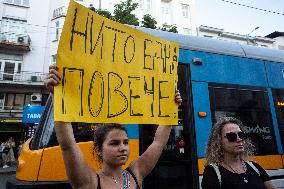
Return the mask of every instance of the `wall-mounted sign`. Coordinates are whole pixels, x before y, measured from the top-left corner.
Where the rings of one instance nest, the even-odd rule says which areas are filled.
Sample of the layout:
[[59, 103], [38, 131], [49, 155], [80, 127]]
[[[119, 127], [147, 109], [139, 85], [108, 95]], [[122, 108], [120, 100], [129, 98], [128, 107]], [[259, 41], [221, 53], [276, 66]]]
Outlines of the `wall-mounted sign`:
[[41, 116], [44, 110], [45, 106], [24, 106], [22, 122], [25, 123], [39, 123]]

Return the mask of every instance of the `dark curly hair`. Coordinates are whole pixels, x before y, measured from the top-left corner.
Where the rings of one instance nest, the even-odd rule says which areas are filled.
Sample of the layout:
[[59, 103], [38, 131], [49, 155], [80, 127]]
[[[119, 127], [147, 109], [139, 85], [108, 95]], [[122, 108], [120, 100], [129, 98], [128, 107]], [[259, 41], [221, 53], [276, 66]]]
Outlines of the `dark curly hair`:
[[[102, 150], [103, 142], [105, 141], [107, 134], [111, 131], [115, 129], [121, 130], [125, 132], [127, 135], [127, 130], [124, 125], [113, 123], [111, 124], [100, 124], [96, 125], [96, 128], [94, 132], [94, 152], [102, 152], [103, 148]], [[102, 160], [102, 157], [97, 153], [99, 159]]]
[[[238, 119], [233, 117], [222, 117], [215, 123], [211, 131], [211, 133], [208, 140], [206, 151], [206, 161], [205, 165], [211, 164], [211, 163], [219, 165], [224, 159], [223, 146], [222, 148], [221, 137], [222, 139], [221, 134], [222, 130], [226, 124], [231, 123], [238, 125], [240, 127], [241, 131], [244, 131], [244, 126], [242, 122]], [[253, 145], [249, 139], [246, 139], [244, 145], [244, 153], [241, 155], [243, 159], [244, 158], [249, 157], [247, 156], [253, 155], [254, 150], [254, 146]]]

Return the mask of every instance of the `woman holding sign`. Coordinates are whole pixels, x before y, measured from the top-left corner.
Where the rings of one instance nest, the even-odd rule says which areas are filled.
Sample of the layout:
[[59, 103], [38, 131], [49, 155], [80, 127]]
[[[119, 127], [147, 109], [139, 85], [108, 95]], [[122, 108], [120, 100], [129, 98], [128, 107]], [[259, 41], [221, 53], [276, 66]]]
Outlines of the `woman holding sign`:
[[[58, 142], [61, 148], [68, 177], [73, 188], [79, 188], [110, 189], [114, 188], [133, 189], [142, 188], [142, 181], [152, 170], [155, 166], [168, 140], [171, 130], [171, 126], [159, 126], [156, 131], [154, 141], [143, 154], [132, 162], [126, 170], [123, 170], [122, 166], [127, 162], [130, 150], [128, 144], [127, 130], [123, 125], [117, 124], [103, 124], [97, 127], [94, 135], [95, 145], [95, 150], [102, 162], [102, 169], [97, 172], [87, 165], [85, 161], [82, 153], [75, 140], [71, 123], [63, 122], [55, 122], [55, 130]], [[54, 86], [58, 85], [60, 81], [60, 78], [55, 66], [50, 66], [49, 74], [45, 81], [46, 87], [53, 93]], [[179, 92], [177, 92], [175, 98], [176, 103], [181, 104], [182, 100]]]

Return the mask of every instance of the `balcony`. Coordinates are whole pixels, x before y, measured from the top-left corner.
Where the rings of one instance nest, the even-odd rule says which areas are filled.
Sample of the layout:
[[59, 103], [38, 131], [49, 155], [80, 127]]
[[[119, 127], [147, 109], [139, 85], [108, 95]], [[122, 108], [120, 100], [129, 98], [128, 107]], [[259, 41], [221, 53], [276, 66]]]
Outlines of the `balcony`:
[[27, 35], [20, 34], [22, 35], [17, 34], [5, 33], [0, 33], [0, 50], [11, 51], [26, 52], [30, 51], [30, 43], [31, 41], [29, 35], [25, 34]]
[[64, 6], [58, 8], [53, 11], [52, 20], [57, 19], [55, 18], [65, 17], [67, 12], [67, 8]]
[[28, 72], [24, 71], [15, 73], [11, 73], [3, 72], [4, 71], [0, 72], [0, 83], [18, 84], [41, 85], [43, 85], [43, 81], [45, 76], [45, 74], [41, 72]]
[[0, 118], [22, 118], [23, 112], [23, 106], [4, 106], [0, 107]]

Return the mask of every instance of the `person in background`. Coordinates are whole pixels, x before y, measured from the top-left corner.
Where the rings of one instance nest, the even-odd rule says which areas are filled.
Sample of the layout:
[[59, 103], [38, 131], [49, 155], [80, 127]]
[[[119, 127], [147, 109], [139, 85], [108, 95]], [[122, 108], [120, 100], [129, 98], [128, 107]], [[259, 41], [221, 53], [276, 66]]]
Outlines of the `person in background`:
[[[133, 161], [130, 164], [125, 170], [121, 167], [127, 162], [129, 156], [130, 150], [128, 143], [127, 129], [123, 125], [117, 124], [104, 124], [97, 126], [94, 135], [94, 142], [95, 150], [101, 161], [102, 169], [97, 172], [88, 165], [84, 158], [83, 154], [75, 140], [71, 123], [67, 122], [57, 122], [55, 124], [55, 130], [57, 139], [61, 148], [68, 178], [73, 188], [87, 189], [91, 188], [96, 189], [115, 189], [120, 188], [127, 189], [142, 188], [143, 179], [150, 173], [155, 166], [168, 140], [171, 130], [171, 126], [159, 126], [156, 131], [154, 141], [143, 154]], [[61, 81], [55, 66], [51, 66], [50, 69], [49, 74], [45, 80], [45, 84], [52, 93], [54, 87]], [[182, 100], [179, 92], [177, 92], [175, 98], [176, 103], [181, 104]]]
[[22, 151], [23, 146], [23, 142], [24, 143], [21, 139], [20, 142], [18, 146], [17, 153], [18, 157], [19, 157]]
[[201, 182], [202, 189], [273, 189], [277, 189], [270, 180], [269, 176], [261, 166], [256, 163], [247, 161], [245, 160], [248, 156], [253, 155], [254, 147], [243, 131], [243, 125], [241, 121], [232, 117], [223, 117], [214, 125], [208, 140], [206, 152], [206, 160], [202, 183]]
[[4, 155], [5, 151], [4, 153], [5, 145], [3, 141], [0, 146], [0, 156], [1, 160], [0, 158], [1, 162], [2, 164], [3, 162], [3, 168], [5, 165], [5, 168], [6, 168], [5, 164], [6, 166], [6, 164], [5, 160], [4, 162], [5, 154]]
[[3, 168], [8, 168], [9, 166], [8, 167], [9, 162], [11, 164], [14, 160], [15, 162], [15, 159], [13, 149], [15, 146], [14, 138], [12, 137], [10, 137], [7, 141], [0, 145], [4, 146], [4, 148], [2, 154], [3, 164]]
[[15, 162], [14, 150], [15, 146], [15, 142], [13, 137], [10, 137], [6, 143], [5, 146], [6, 144], [6, 148], [10, 148], [9, 149], [7, 156], [7, 163], [9, 164], [13, 164], [11, 163]]

